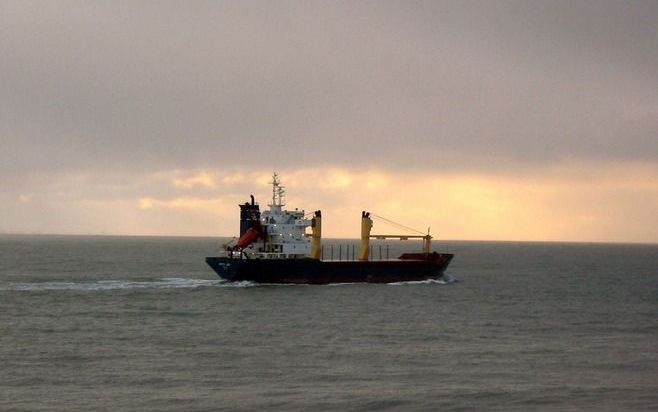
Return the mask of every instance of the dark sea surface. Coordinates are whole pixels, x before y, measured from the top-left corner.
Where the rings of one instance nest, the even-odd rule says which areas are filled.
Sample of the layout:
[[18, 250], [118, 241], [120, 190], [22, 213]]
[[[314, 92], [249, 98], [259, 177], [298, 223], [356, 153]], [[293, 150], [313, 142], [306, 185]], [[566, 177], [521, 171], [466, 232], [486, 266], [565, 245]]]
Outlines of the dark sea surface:
[[[318, 411], [440, 410], [445, 411], [658, 411], [658, 245], [476, 242], [434, 242], [435, 249], [457, 255], [448, 271], [450, 281], [378, 285], [282, 286], [224, 283], [204, 264], [204, 257], [215, 255], [220, 239], [190, 238], [0, 235], [0, 410], [79, 411], [106, 410], [173, 411], [245, 410]], [[391, 255], [420, 246], [399, 241], [390, 243]]]

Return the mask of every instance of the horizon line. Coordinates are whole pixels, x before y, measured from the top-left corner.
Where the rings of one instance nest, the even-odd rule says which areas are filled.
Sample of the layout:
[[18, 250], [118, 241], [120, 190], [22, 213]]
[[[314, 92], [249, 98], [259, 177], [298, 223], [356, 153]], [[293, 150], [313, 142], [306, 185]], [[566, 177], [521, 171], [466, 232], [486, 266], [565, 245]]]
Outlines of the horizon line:
[[[161, 238], [213, 238], [217, 239], [228, 238], [238, 238], [235, 236], [212, 235], [174, 234], [120, 234], [98, 233], [41, 233], [19, 232], [8, 232], [0, 231], [0, 236], [59, 236], [82, 237], [138, 237]], [[658, 241], [654, 242], [638, 241], [585, 240], [545, 240], [491, 239], [439, 239], [433, 238], [433, 242], [439, 243], [448, 242], [511, 243], [562, 243], [585, 244], [634, 245], [658, 245]], [[323, 240], [343, 240], [359, 241], [361, 238], [327, 237], [322, 237]], [[402, 242], [415, 241], [412, 239], [405, 240], [396, 240]]]

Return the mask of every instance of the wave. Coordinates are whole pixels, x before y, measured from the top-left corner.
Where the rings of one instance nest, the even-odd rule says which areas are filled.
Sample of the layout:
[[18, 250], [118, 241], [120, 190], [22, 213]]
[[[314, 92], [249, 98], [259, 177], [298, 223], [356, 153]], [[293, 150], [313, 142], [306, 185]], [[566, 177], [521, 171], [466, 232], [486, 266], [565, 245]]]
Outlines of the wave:
[[0, 290], [23, 291], [71, 290], [82, 291], [96, 291], [109, 290], [132, 289], [164, 289], [187, 288], [212, 287], [225, 287], [236, 288], [258, 286], [256, 283], [247, 281], [239, 282], [230, 282], [220, 279], [216, 280], [181, 278], [160, 278], [162, 279], [151, 281], [106, 280], [95, 281], [73, 282], [43, 282], [21, 283], [12, 283], [0, 288]]
[[428, 284], [448, 285], [459, 281], [449, 275], [445, 275], [439, 279], [430, 279], [418, 281], [409, 281], [395, 282], [387, 283], [387, 285], [397, 286], [408, 285], [421, 285]]
[[[304, 284], [265, 284], [248, 281], [241, 281], [233, 282], [221, 279], [215, 279], [211, 280], [205, 279], [177, 278], [162, 278], [157, 280], [147, 281], [112, 280], [70, 282], [58, 281], [47, 282], [11, 283], [0, 286], [0, 291], [38, 291], [61, 290], [88, 291], [120, 290], [125, 289], [166, 289], [212, 287], [239, 288], [266, 286], [309, 286]], [[452, 278], [444, 276], [443, 278], [418, 281], [409, 281], [386, 283], [393, 286], [408, 285], [439, 284], [446, 285], [458, 281]], [[332, 283], [325, 286], [343, 286], [353, 285], [357, 283]]]

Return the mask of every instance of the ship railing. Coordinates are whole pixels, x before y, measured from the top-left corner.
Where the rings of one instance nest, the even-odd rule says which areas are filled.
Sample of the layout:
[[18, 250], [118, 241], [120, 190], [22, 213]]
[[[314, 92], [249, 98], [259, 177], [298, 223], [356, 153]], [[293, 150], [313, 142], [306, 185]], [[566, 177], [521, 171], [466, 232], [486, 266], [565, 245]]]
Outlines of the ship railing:
[[[354, 261], [358, 260], [356, 255], [358, 251], [354, 244], [348, 245], [339, 244], [337, 245], [332, 244], [326, 245], [321, 245], [321, 260], [325, 260], [325, 257], [328, 257], [330, 261], [338, 260], [339, 261]], [[369, 251], [369, 260], [390, 260], [390, 245], [386, 244], [386, 245], [379, 244], [376, 249], [371, 247]], [[385, 248], [381, 247], [385, 245]]]

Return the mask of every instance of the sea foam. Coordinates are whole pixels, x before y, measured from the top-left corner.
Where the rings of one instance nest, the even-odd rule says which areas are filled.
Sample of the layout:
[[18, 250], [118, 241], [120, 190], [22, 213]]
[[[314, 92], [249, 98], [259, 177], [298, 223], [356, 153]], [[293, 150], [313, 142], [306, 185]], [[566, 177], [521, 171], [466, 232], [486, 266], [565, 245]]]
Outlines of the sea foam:
[[255, 282], [229, 282], [219, 279], [215, 280], [183, 278], [162, 278], [157, 280], [149, 281], [107, 280], [75, 282], [63, 282], [59, 281], [45, 282], [15, 283], [10, 283], [0, 288], [0, 290], [29, 291], [64, 290], [89, 291], [115, 290], [128, 289], [163, 289], [186, 288], [213, 287], [230, 287], [235, 288], [256, 286]]

